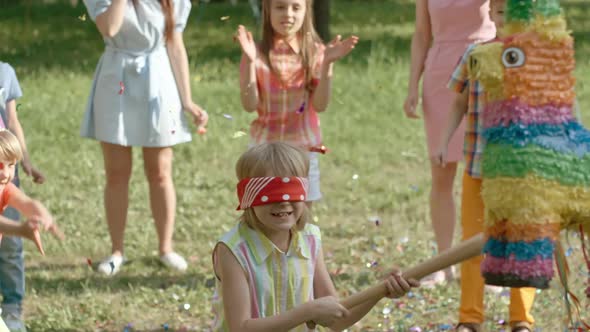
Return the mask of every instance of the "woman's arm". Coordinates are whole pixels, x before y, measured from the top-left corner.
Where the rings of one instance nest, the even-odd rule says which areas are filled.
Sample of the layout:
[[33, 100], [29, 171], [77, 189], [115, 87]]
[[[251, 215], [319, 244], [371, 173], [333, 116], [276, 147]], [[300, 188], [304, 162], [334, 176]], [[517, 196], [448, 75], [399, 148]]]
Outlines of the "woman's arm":
[[254, 319], [251, 318], [250, 297], [248, 281], [243, 269], [229, 249], [224, 244], [220, 244], [215, 248], [217, 257], [214, 268], [217, 275], [221, 281], [221, 285], [223, 297], [224, 315], [231, 332], [277, 332], [288, 331], [298, 326], [303, 324], [312, 317], [312, 305], [308, 303], [298, 306], [279, 315], [264, 318]]
[[412, 39], [411, 50], [411, 57], [410, 76], [408, 86], [408, 96], [404, 105], [404, 110], [409, 118], [417, 118], [416, 109], [418, 98], [419, 83], [423, 72], [427, 55], [432, 39], [431, 24], [428, 9], [428, 0], [416, 0], [416, 14], [415, 31]]
[[100, 33], [105, 37], [111, 38], [117, 34], [122, 26], [125, 9], [127, 5], [128, 0], [112, 0], [111, 4], [107, 10], [97, 16], [95, 22]]
[[189, 112], [193, 117], [195, 124], [200, 130], [204, 128], [207, 122], [207, 116], [203, 109], [192, 101], [189, 74], [188, 57], [181, 32], [174, 32], [172, 37], [166, 44], [167, 51], [181, 100], [183, 110]]

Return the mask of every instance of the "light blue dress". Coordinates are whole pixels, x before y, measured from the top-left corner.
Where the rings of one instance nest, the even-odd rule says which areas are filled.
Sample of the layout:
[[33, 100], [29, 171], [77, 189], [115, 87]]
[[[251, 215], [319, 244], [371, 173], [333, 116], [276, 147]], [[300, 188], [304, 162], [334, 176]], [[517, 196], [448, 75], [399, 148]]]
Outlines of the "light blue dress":
[[[190, 141], [191, 135], [188, 123], [183, 113], [179, 94], [165, 46], [165, 19], [158, 0], [137, 0], [135, 7], [132, 0], [128, 0], [122, 25], [119, 32], [112, 38], [104, 38], [106, 48], [98, 63], [81, 130], [81, 136], [124, 146], [164, 147]], [[190, 0], [173, 0], [174, 11], [175, 31], [182, 32], [186, 24], [191, 8]], [[93, 21], [110, 7], [111, 0], [84, 0], [90, 17]]]

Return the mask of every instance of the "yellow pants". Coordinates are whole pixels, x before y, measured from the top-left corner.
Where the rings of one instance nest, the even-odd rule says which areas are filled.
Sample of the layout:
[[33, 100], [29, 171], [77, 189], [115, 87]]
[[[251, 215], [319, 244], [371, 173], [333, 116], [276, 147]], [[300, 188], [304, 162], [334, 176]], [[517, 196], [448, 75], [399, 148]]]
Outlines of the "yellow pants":
[[[481, 274], [480, 266], [484, 256], [477, 257], [463, 262], [461, 266], [461, 299], [459, 313], [459, 322], [468, 323], [483, 323], [484, 319], [483, 297], [484, 295], [484, 280]], [[484, 207], [481, 195], [482, 180], [470, 176], [464, 172], [462, 187], [461, 221], [464, 240], [484, 231]], [[511, 293], [509, 315], [510, 322], [526, 321], [532, 324], [534, 320], [530, 313], [530, 310], [533, 304], [536, 290], [533, 288], [512, 288]]]

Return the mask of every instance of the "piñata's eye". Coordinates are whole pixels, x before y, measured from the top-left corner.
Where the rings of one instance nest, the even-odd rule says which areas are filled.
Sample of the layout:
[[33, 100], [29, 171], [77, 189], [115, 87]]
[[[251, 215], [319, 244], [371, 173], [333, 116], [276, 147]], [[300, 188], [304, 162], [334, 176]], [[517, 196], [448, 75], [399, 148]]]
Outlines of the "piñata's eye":
[[520, 48], [514, 47], [510, 47], [505, 49], [502, 55], [502, 62], [506, 68], [513, 68], [523, 66], [525, 62], [526, 57], [524, 53]]

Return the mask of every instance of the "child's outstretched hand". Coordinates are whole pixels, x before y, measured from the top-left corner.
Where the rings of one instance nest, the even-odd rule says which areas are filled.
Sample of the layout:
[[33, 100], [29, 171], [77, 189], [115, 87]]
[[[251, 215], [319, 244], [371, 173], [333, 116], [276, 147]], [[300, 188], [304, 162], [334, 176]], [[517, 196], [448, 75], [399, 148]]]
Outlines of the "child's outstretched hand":
[[338, 320], [349, 315], [349, 311], [339, 303], [337, 298], [332, 296], [327, 296], [315, 300], [310, 303], [311, 307], [310, 309], [312, 316], [313, 323], [323, 326], [330, 326]]
[[184, 106], [184, 110], [191, 114], [194, 123], [197, 128], [197, 132], [202, 135], [206, 133], [206, 127], [209, 118], [207, 112], [199, 106], [193, 103], [189, 103], [191, 104]]
[[407, 293], [413, 287], [419, 287], [420, 283], [414, 279], [406, 279], [402, 276], [402, 272], [398, 269], [394, 268], [390, 273], [388, 277], [385, 281], [386, 286], [388, 290], [387, 298], [397, 298], [401, 297]]
[[246, 29], [243, 25], [239, 25], [237, 32], [234, 39], [238, 41], [243, 52], [252, 63], [256, 60], [257, 50], [256, 45], [253, 39], [251, 32]]
[[21, 229], [20, 236], [24, 238], [28, 239], [34, 242], [36, 246], [42, 255], [45, 255], [43, 248], [39, 231], [39, 227], [38, 223], [34, 221], [29, 220], [21, 224], [20, 229]]
[[324, 63], [332, 63], [336, 61], [349, 54], [354, 48], [358, 41], [358, 36], [352, 36], [342, 41], [341, 39], [341, 35], [337, 35], [331, 42], [327, 44], [324, 53]]

